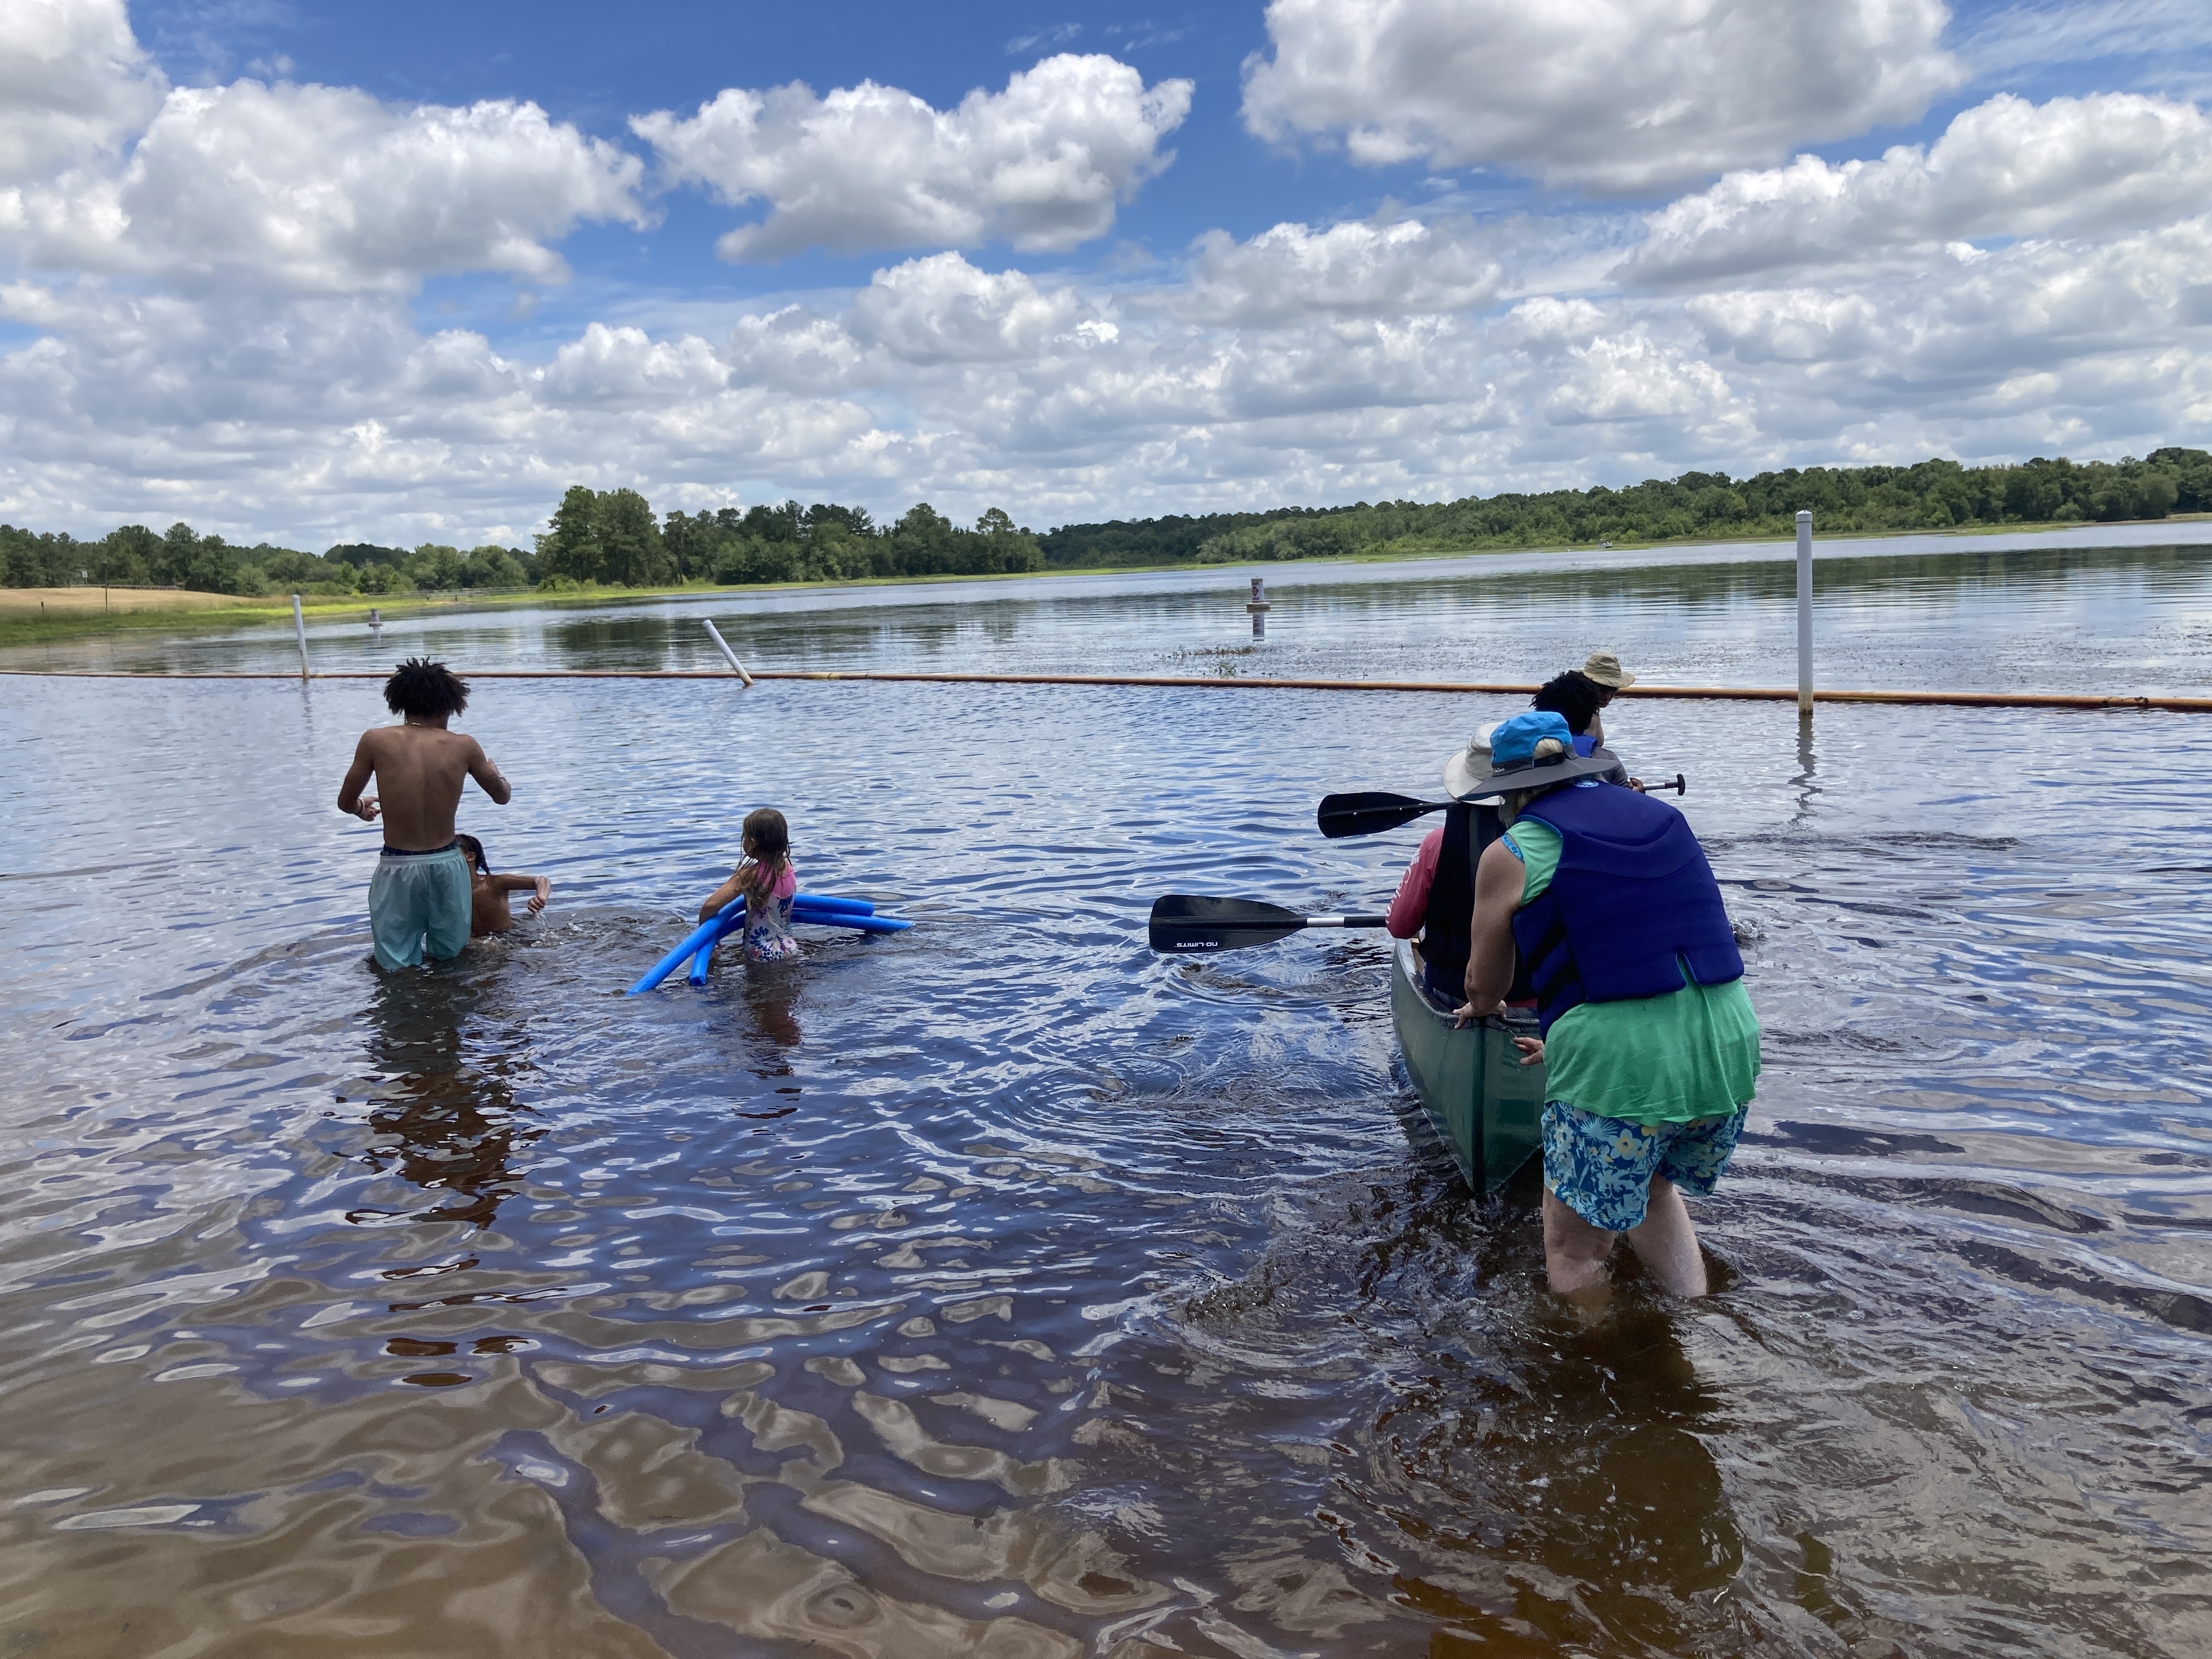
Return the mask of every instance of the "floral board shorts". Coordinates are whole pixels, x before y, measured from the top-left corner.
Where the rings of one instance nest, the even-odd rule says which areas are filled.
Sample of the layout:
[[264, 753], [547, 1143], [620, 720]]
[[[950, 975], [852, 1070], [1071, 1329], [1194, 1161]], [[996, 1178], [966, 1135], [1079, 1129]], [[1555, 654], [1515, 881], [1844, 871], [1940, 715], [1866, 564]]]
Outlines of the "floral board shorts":
[[1543, 1109], [1540, 1124], [1545, 1188], [1595, 1228], [1625, 1233], [1644, 1222], [1651, 1177], [1661, 1175], [1689, 1195], [1707, 1196], [1730, 1160], [1748, 1109], [1686, 1121], [1646, 1124], [1595, 1115], [1555, 1100]]

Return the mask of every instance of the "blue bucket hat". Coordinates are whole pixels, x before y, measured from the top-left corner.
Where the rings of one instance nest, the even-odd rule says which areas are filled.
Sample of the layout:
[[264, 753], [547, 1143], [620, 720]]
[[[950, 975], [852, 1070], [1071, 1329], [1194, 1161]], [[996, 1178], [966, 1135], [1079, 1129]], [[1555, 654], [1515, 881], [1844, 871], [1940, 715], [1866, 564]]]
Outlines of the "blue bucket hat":
[[[1532, 710], [1512, 716], [1476, 738], [1446, 765], [1445, 787], [1455, 799], [1468, 801], [1493, 798], [1507, 791], [1540, 789], [1610, 771], [1619, 762], [1610, 751], [1600, 748], [1586, 757], [1573, 754], [1574, 738], [1564, 717], [1555, 712]], [[1540, 757], [1535, 750], [1547, 739], [1557, 741], [1558, 751]]]

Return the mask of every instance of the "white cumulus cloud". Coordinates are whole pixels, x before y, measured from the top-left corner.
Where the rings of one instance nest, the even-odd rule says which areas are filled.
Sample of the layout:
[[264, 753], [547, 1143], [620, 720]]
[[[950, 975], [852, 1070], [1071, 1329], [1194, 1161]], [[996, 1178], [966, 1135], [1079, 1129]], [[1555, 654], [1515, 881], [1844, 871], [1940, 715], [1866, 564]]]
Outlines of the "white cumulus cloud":
[[1241, 243], [1219, 230], [1205, 234], [1196, 245], [1185, 313], [1206, 322], [1250, 324], [1278, 323], [1310, 313], [1380, 316], [1458, 311], [1489, 303], [1498, 295], [1505, 274], [1486, 235], [1469, 222], [1447, 220], [1434, 225], [1406, 219], [1396, 222], [1344, 222], [1316, 230], [1302, 223], [1283, 223]]
[[1271, 0], [1265, 16], [1273, 54], [1247, 63], [1243, 114], [1253, 132], [1279, 143], [1306, 137], [1341, 142], [1354, 161], [1379, 165], [1421, 158], [1435, 167], [1483, 166], [1605, 191], [1635, 192], [1778, 158], [1797, 146], [1916, 118], [1962, 71], [1938, 43], [1948, 17], [1942, 0]]
[[131, 28], [123, 0], [9, 0], [0, 7], [0, 185], [35, 182], [64, 165], [82, 162], [115, 149], [151, 117], [167, 89], [165, 78], [143, 54]]
[[1046, 337], [1066, 331], [1075, 320], [1078, 302], [1067, 290], [1044, 291], [1021, 271], [988, 273], [970, 264], [958, 252], [945, 252], [878, 271], [851, 307], [848, 325], [856, 338], [909, 362], [1006, 360], [1032, 357]]
[[291, 289], [333, 292], [411, 286], [425, 274], [492, 270], [540, 281], [561, 280], [567, 267], [550, 246], [586, 219], [647, 222], [635, 193], [643, 169], [639, 159], [549, 118], [536, 104], [493, 100], [463, 107], [391, 106], [356, 89], [245, 81], [221, 88], [173, 90], [120, 169], [72, 168], [48, 184], [0, 193], [0, 233], [28, 264], [186, 276], [242, 275]]
[[1677, 201], [1650, 217], [1649, 238], [1621, 267], [1625, 279], [1655, 283], [1705, 283], [1818, 262], [1842, 263], [1977, 238], [2126, 231], [2196, 215], [2212, 206], [2212, 120], [2196, 105], [2128, 94], [2103, 94], [2034, 104], [2005, 94], [1960, 114], [1933, 146], [1896, 146], [1878, 160], [1832, 163], [1806, 155], [1787, 167], [1729, 174], [1710, 190]]
[[717, 245], [730, 261], [775, 260], [814, 246], [839, 251], [965, 246], [1002, 239], [1026, 250], [1065, 250], [1111, 228], [1117, 207], [1173, 159], [1159, 147], [1188, 114], [1193, 88], [1189, 80], [1164, 80], [1147, 88], [1139, 71], [1105, 55], [1060, 54], [1012, 76], [1003, 93], [974, 90], [953, 110], [939, 112], [910, 93], [869, 82], [819, 96], [801, 82], [762, 91], [727, 88], [687, 119], [666, 110], [632, 118], [632, 129], [653, 146], [672, 181], [701, 185], [732, 205], [766, 201], [766, 220], [731, 231]]

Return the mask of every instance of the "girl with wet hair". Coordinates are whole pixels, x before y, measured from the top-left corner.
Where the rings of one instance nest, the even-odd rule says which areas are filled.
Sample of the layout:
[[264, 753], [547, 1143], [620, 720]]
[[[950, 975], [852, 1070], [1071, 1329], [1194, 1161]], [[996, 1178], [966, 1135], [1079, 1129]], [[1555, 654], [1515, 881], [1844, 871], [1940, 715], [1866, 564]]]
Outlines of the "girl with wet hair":
[[544, 876], [519, 873], [495, 874], [490, 869], [481, 842], [473, 836], [460, 834], [454, 838], [462, 854], [469, 860], [471, 896], [471, 937], [483, 937], [510, 931], [514, 924], [507, 899], [511, 893], [528, 891], [532, 894], [526, 907], [531, 915], [542, 914], [550, 898], [550, 880]]
[[391, 711], [408, 719], [428, 721], [459, 715], [465, 710], [470, 691], [466, 682], [451, 672], [443, 663], [412, 657], [401, 663], [385, 684], [385, 700]]
[[700, 906], [699, 920], [705, 922], [737, 898], [745, 900], [744, 953], [749, 963], [770, 963], [797, 955], [800, 946], [790, 930], [798, 879], [789, 857], [789, 835], [786, 817], [775, 808], [761, 807], [746, 815], [742, 830], [743, 860], [725, 883]]

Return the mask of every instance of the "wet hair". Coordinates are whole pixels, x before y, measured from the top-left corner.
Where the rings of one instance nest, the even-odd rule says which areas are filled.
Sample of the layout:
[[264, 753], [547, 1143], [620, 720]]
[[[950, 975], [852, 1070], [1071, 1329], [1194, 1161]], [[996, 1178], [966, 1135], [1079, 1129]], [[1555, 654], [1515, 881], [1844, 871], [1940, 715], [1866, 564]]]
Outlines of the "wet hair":
[[393, 714], [429, 719], [459, 714], [465, 709], [470, 690], [466, 682], [451, 672], [442, 663], [411, 657], [400, 664], [385, 684], [385, 701]]
[[477, 837], [465, 834], [457, 834], [455, 840], [471, 862], [471, 867], [488, 876], [491, 873], [482, 843]]
[[755, 861], [741, 886], [749, 896], [765, 898], [789, 865], [789, 837], [787, 820], [776, 808], [761, 807], [750, 811], [743, 821], [742, 832], [748, 854]]
[[1538, 690], [1530, 705], [1533, 709], [1558, 713], [1565, 719], [1571, 732], [1577, 736], [1585, 734], [1592, 720], [1606, 701], [1607, 690], [1577, 671], [1567, 671], [1547, 682]]

